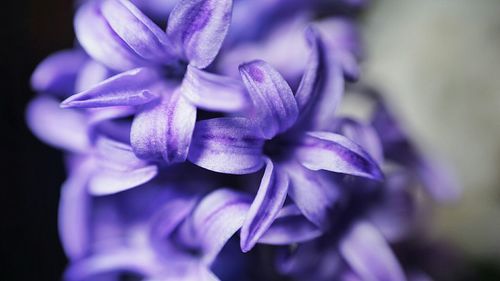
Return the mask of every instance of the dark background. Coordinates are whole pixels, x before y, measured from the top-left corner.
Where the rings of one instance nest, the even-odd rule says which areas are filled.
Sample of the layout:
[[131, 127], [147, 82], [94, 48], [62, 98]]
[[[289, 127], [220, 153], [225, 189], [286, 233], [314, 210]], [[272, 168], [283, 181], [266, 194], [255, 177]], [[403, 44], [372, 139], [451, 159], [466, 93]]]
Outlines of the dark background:
[[62, 162], [62, 154], [37, 140], [30, 132], [25, 124], [24, 112], [27, 102], [36, 94], [30, 89], [29, 78], [34, 68], [41, 60], [54, 51], [71, 47], [73, 42], [72, 16], [73, 12], [72, 1], [64, 0], [38, 1], [32, 0], [2, 2], [3, 23], [1, 27], [2, 65], [1, 81], [2, 87], [0, 106], [0, 125], [2, 129], [2, 163], [1, 176], [2, 202], [1, 241], [4, 258], [0, 265], [1, 280], [60, 280], [66, 263], [65, 257], [58, 239], [57, 226], [57, 215], [59, 188], [65, 177]]

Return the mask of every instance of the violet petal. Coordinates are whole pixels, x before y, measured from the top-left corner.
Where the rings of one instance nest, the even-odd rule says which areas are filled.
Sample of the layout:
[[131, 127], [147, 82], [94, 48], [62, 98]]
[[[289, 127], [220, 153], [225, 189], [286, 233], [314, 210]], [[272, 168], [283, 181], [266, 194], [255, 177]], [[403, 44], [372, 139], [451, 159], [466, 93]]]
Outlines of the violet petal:
[[360, 276], [362, 280], [393, 281], [402, 281], [406, 280], [405, 276], [401, 267], [389, 246], [380, 234], [377, 229], [370, 224], [365, 222], [357, 222], [342, 239], [339, 246], [341, 254], [356, 274]]
[[228, 118], [218, 118], [199, 121], [196, 124], [195, 130], [188, 158], [191, 162], [201, 167], [217, 172], [233, 174], [247, 174], [260, 170], [263, 164], [263, 157], [262, 150], [264, 141], [260, 137], [256, 135], [254, 128], [249, 120], [244, 118]]
[[240, 111], [247, 106], [248, 97], [244, 88], [240, 81], [227, 77], [205, 72], [189, 65], [181, 86], [181, 90], [184, 96], [199, 108], [201, 108], [213, 111], [231, 112]]
[[275, 245], [287, 245], [297, 243], [301, 243], [318, 237], [323, 233], [320, 229], [303, 216], [302, 212], [294, 205], [292, 204], [285, 207], [281, 210], [273, 223], [267, 231], [260, 238], [258, 242], [259, 243]]
[[322, 229], [328, 228], [329, 224], [329, 216], [336, 204], [339, 200], [340, 194], [338, 187], [334, 182], [321, 172], [315, 172], [308, 169], [297, 163], [290, 163], [286, 166], [290, 181], [289, 195], [305, 217], [318, 227]]
[[260, 60], [250, 62], [240, 65], [239, 69], [244, 83], [249, 93], [254, 105], [255, 111], [254, 117], [264, 137], [269, 139], [280, 133], [285, 131], [291, 127], [297, 119], [299, 113], [297, 103], [290, 87], [284, 79], [275, 69], [265, 62]]
[[27, 108], [26, 115], [27, 123], [32, 132], [40, 139], [45, 142], [56, 147], [64, 149], [68, 151], [80, 153], [86, 153], [90, 146], [89, 138], [87, 134], [88, 122], [84, 113], [79, 111], [60, 109], [58, 100], [48, 97], [40, 96], [31, 101]]
[[94, 170], [93, 163], [85, 160], [74, 167], [70, 173], [67, 180], [63, 184], [60, 197], [58, 227], [63, 247], [66, 253], [71, 260], [75, 260], [81, 258], [87, 254], [89, 250], [89, 234], [90, 204], [91, 199], [87, 189], [87, 185], [90, 174]]
[[82, 50], [65, 50], [54, 53], [41, 62], [36, 68], [31, 77], [31, 86], [37, 91], [66, 96], [75, 93], [75, 80], [81, 68], [87, 61], [89, 59]]
[[243, 252], [249, 252], [253, 247], [274, 221], [285, 201], [289, 184], [289, 179], [286, 173], [279, 167], [274, 165], [270, 159], [266, 158], [266, 168], [257, 193], [251, 205], [244, 222], [241, 231], [241, 248]]
[[119, 74], [105, 80], [90, 89], [77, 94], [70, 97], [61, 103], [61, 107], [68, 108], [88, 108], [114, 106], [134, 106], [144, 104], [160, 97], [159, 83], [160, 79], [155, 69], [145, 67], [130, 70]]
[[149, 64], [137, 55], [112, 29], [104, 18], [100, 7], [101, 1], [90, 1], [79, 7], [75, 15], [74, 23], [76, 36], [81, 45], [90, 56], [112, 69], [122, 71], [131, 69], [138, 66], [147, 65]]
[[155, 103], [144, 105], [134, 119], [131, 130], [131, 143], [135, 154], [142, 159], [162, 159], [168, 163], [175, 163], [185, 161], [188, 153], [195, 124], [196, 118], [196, 108], [188, 101], [184, 98], [177, 87], [169, 97], [169, 93], [163, 93], [163, 96], [159, 104]]
[[199, 204], [194, 212], [192, 221], [195, 232], [202, 249], [203, 261], [207, 264], [211, 264], [225, 244], [236, 232], [242, 225], [249, 207], [251, 201], [250, 197], [245, 194], [227, 189], [218, 189], [205, 197]]
[[215, 58], [220, 48], [228, 30], [231, 19], [232, 5], [232, 0], [181, 0], [172, 11], [169, 17], [167, 31], [169, 38], [184, 55], [191, 65], [201, 69], [207, 67]]
[[333, 133], [317, 131], [318, 132], [310, 132], [303, 138], [302, 143], [296, 150], [296, 154], [302, 164], [309, 169], [314, 170], [327, 170], [333, 172], [348, 174], [376, 180], [382, 180], [383, 176], [382, 172], [377, 164], [368, 153], [365, 152], [360, 146], [343, 136]]

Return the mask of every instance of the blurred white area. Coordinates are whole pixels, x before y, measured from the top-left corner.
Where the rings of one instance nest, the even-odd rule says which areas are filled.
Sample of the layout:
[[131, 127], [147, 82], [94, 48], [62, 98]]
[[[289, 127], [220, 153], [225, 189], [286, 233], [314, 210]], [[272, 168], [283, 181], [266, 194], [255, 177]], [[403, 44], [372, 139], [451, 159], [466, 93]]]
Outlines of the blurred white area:
[[500, 258], [500, 0], [421, 0], [417, 1], [379, 0], [374, 2], [363, 23], [363, 29], [367, 56], [362, 75], [364, 81], [375, 85], [385, 92], [394, 109], [414, 137], [425, 150], [439, 153], [455, 170], [464, 188], [463, 200], [458, 204], [441, 210], [435, 223], [437, 233], [444, 235], [462, 246], [468, 253], [479, 256], [493, 255]]

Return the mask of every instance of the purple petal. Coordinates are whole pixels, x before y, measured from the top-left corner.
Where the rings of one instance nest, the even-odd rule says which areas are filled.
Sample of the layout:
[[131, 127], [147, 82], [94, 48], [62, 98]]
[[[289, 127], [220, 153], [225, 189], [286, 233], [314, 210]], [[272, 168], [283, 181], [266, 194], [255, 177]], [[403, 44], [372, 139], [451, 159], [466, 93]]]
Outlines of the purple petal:
[[172, 55], [168, 53], [169, 44], [166, 34], [152, 21], [146, 16], [130, 1], [118, 0], [108, 0], [102, 2], [101, 8], [102, 14], [113, 31], [136, 53], [145, 59], [149, 61], [167, 62], [173, 60]]
[[384, 187], [384, 192], [377, 203], [373, 205], [368, 214], [371, 221], [377, 228], [384, 237], [386, 239], [391, 242], [397, 242], [407, 237], [407, 236], [415, 225], [415, 202], [409, 188], [412, 184], [411, 179], [407, 174], [394, 172], [387, 177]]
[[263, 162], [263, 157], [262, 150], [264, 141], [256, 134], [251, 122], [247, 119], [243, 118], [231, 118], [218, 118], [200, 121], [197, 122], [188, 158], [191, 162], [201, 167], [217, 172], [233, 174], [246, 174], [254, 172], [262, 168]]
[[172, 11], [168, 20], [167, 34], [173, 43], [176, 44], [177, 49], [182, 51], [189, 64], [201, 69], [207, 67], [214, 59], [220, 48], [228, 30], [231, 19], [232, 4], [232, 0], [181, 0]]
[[242, 227], [240, 237], [241, 235], [241, 248], [243, 252], [249, 252], [253, 247], [274, 221], [285, 201], [289, 184], [289, 178], [279, 167], [275, 167], [272, 161], [266, 158], [266, 168], [257, 193], [254, 200], [251, 205]]
[[415, 168], [419, 177], [422, 182], [425, 189], [430, 196], [435, 200], [439, 202], [455, 202], [460, 199], [462, 192], [462, 188], [454, 176], [452, 172], [447, 169], [444, 165], [435, 160], [421, 156], [415, 165]]
[[88, 60], [81, 68], [79, 72], [76, 80], [75, 91], [70, 93], [77, 93], [82, 92], [89, 89], [99, 83], [110, 77], [112, 75], [112, 71], [100, 63], [94, 60]]
[[247, 195], [227, 189], [218, 189], [205, 197], [200, 203], [194, 212], [192, 221], [195, 232], [202, 249], [203, 256], [203, 260], [206, 264], [210, 264], [216, 257], [225, 244], [235, 233], [242, 225], [249, 207], [251, 200]]
[[94, 172], [89, 182], [89, 192], [95, 195], [99, 196], [112, 194], [126, 190], [137, 186], [147, 182], [157, 175], [159, 169], [154, 165], [144, 167], [126, 171], [104, 170], [98, 170]]
[[325, 174], [321, 172], [314, 172], [307, 169], [297, 163], [289, 163], [286, 166], [290, 181], [289, 195], [301, 211], [303, 215], [315, 225], [321, 229], [326, 229], [329, 225], [329, 216], [339, 200], [340, 195], [338, 187], [331, 179], [327, 178]]
[[38, 91], [51, 93], [61, 95], [64, 97], [75, 93], [75, 81], [80, 69], [88, 59], [84, 52], [80, 50], [64, 50], [51, 55], [38, 65], [31, 77], [31, 84], [34, 90]]
[[97, 159], [97, 169], [92, 175], [89, 181], [89, 191], [94, 195], [107, 195], [123, 191], [147, 182], [157, 175], [158, 169], [156, 165], [152, 165], [136, 157], [129, 145], [106, 138], [102, 137], [96, 140], [96, 151], [95, 155]]
[[72, 152], [85, 153], [89, 150], [90, 145], [87, 133], [88, 122], [86, 117], [83, 113], [78, 111], [61, 109], [57, 100], [47, 97], [40, 96], [31, 101], [27, 108], [26, 115], [27, 123], [32, 132], [43, 141], [49, 144]]
[[227, 77], [209, 73], [203, 71], [191, 66], [188, 66], [181, 88], [183, 95], [199, 108], [215, 111], [231, 112], [240, 111], [247, 106], [248, 98], [245, 90], [242, 84], [237, 80]]
[[144, 250], [137, 250], [124, 248], [108, 252], [104, 254], [98, 253], [86, 258], [76, 261], [70, 265], [64, 274], [64, 280], [72, 281], [91, 280], [95, 280], [100, 277], [107, 276], [104, 274], [134, 273], [146, 276], [151, 276], [160, 269], [152, 258], [151, 253]]
[[266, 62], [258, 60], [240, 65], [239, 69], [244, 83], [249, 92], [255, 108], [255, 117], [264, 137], [269, 139], [280, 133], [285, 131], [291, 127], [295, 122], [298, 116], [298, 110], [297, 103], [289, 86], [282, 76]]
[[137, 55], [113, 30], [108, 23], [103, 17], [100, 5], [103, 1], [89, 1], [78, 9], [74, 19], [75, 33], [78, 40], [81, 45], [90, 56], [112, 69], [119, 70], [128, 70], [138, 66], [147, 65], [148, 63]]
[[103, 81], [92, 88], [72, 96], [61, 103], [61, 107], [68, 108], [88, 108], [114, 106], [134, 106], [147, 103], [155, 99], [159, 98], [160, 79], [155, 69], [149, 68], [137, 68], [119, 74]]
[[364, 222], [357, 222], [351, 229], [345, 237], [341, 241], [339, 246], [341, 254], [356, 274], [360, 276], [362, 280], [397, 281], [402, 281], [406, 280], [405, 276], [401, 267], [389, 246], [377, 230], [371, 224]]
[[89, 177], [94, 168], [91, 161], [84, 161], [75, 166], [73, 170], [69, 174], [68, 178], [63, 185], [61, 191], [59, 207], [59, 216], [58, 220], [60, 237], [65, 251], [68, 257], [72, 260], [76, 260], [88, 254], [89, 248], [89, 224], [91, 199], [87, 189], [87, 185]]
[[169, 201], [158, 210], [154, 217], [151, 221], [150, 235], [153, 242], [159, 243], [164, 243], [164, 239], [168, 238], [177, 226], [189, 215], [196, 205], [198, 198], [196, 197], [180, 197]]
[[304, 217], [301, 212], [294, 204], [286, 206], [282, 209], [271, 226], [257, 242], [260, 243], [275, 245], [288, 245], [296, 243], [301, 243], [318, 237], [323, 233], [320, 229]]
[[162, 159], [168, 163], [182, 162], [186, 159], [190, 145], [196, 119], [196, 108], [188, 101], [183, 97], [179, 89], [175, 89], [169, 96], [169, 93], [164, 93], [160, 103], [153, 103], [145, 105], [133, 120], [131, 131], [131, 143], [135, 153], [139, 158], [146, 159]]
[[383, 179], [383, 175], [379, 167], [369, 154], [364, 151], [360, 146], [343, 136], [333, 133], [316, 131], [318, 132], [310, 132], [303, 138], [302, 143], [296, 150], [296, 154], [302, 164], [309, 169], [314, 170], [327, 170], [333, 172], [348, 174], [367, 178], [377, 180]]
[[383, 149], [381, 141], [376, 131], [372, 126], [364, 124], [353, 119], [347, 118], [343, 118], [338, 121], [337, 128], [334, 130], [340, 134], [345, 136], [361, 146], [378, 162], [376, 163], [382, 164], [384, 160], [383, 153]]
[[306, 30], [306, 34], [310, 47], [310, 54], [301, 80], [295, 96], [297, 101], [298, 107], [301, 112], [307, 107], [315, 95], [317, 95], [317, 91], [321, 90], [322, 76], [324, 65], [324, 47], [319, 32], [312, 26]]

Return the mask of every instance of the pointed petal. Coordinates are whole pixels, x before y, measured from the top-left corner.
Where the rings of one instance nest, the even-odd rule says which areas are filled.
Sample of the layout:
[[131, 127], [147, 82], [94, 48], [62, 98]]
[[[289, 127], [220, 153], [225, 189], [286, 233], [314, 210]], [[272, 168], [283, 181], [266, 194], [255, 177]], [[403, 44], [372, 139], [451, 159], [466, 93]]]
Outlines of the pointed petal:
[[348, 174], [376, 180], [381, 180], [383, 175], [379, 167], [369, 154], [364, 151], [360, 146], [343, 136], [337, 134], [326, 132], [319, 132], [310, 132], [303, 138], [302, 143], [296, 150], [296, 154], [302, 164], [309, 169], [314, 170], [327, 170], [332, 172]]
[[88, 108], [114, 106], [134, 106], [147, 103], [155, 99], [159, 98], [159, 83], [160, 79], [155, 69], [149, 68], [137, 68], [119, 74], [105, 80], [90, 89], [72, 96], [61, 103], [61, 107], [66, 108]]
[[229, 118], [217, 118], [199, 121], [197, 122], [188, 158], [191, 162], [201, 167], [218, 172], [232, 174], [246, 174], [254, 172], [262, 168], [263, 162], [263, 157], [262, 150], [264, 141], [256, 135], [254, 128], [249, 120], [244, 118]]
[[160, 103], [151, 103], [144, 106], [134, 119], [131, 130], [131, 143], [135, 154], [142, 159], [162, 159], [168, 163], [173, 163], [182, 162], [186, 159], [190, 145], [196, 119], [196, 108], [188, 101], [183, 97], [179, 89], [174, 89], [172, 94], [164, 93]]
[[200, 203], [194, 212], [192, 220], [194, 229], [202, 249], [203, 261], [207, 264], [211, 264], [225, 244], [236, 232], [242, 225], [251, 202], [250, 197], [245, 194], [227, 189], [218, 189], [205, 197]]
[[345, 237], [341, 240], [339, 248], [342, 255], [346, 261], [351, 267], [356, 274], [360, 276], [362, 280], [387, 281], [402, 281], [407, 280], [400, 265], [389, 246], [377, 230], [371, 224], [364, 222], [357, 222], [351, 229]]
[[296, 243], [301, 243], [318, 237], [322, 234], [321, 230], [303, 216], [300, 210], [293, 204], [287, 206], [282, 209], [271, 226], [258, 241], [258, 243], [277, 245], [288, 245]]
[[135, 169], [128, 171], [102, 170], [98, 170], [94, 172], [89, 182], [89, 192], [97, 196], [109, 195], [129, 189], [138, 186], [147, 182], [157, 175], [159, 169], [154, 165], [144, 167]]
[[383, 153], [383, 149], [381, 141], [377, 133], [373, 127], [369, 125], [364, 124], [360, 122], [350, 118], [342, 118], [337, 121], [336, 127], [337, 127], [334, 131], [348, 138], [363, 147], [377, 163], [382, 164], [384, 160]]
[[315, 225], [321, 229], [327, 229], [330, 223], [329, 220], [330, 215], [339, 201], [340, 197], [340, 193], [337, 185], [322, 172], [315, 171], [311, 171], [297, 163], [291, 163], [286, 166], [290, 181], [289, 195], [305, 217]]
[[243, 252], [249, 252], [253, 247], [274, 221], [286, 198], [289, 182], [288, 176], [278, 167], [275, 167], [272, 161], [266, 158], [266, 168], [257, 193], [254, 200], [251, 205], [244, 222], [241, 231], [241, 248]]
[[26, 112], [26, 117], [27, 123], [30, 129], [38, 138], [47, 143], [56, 147], [64, 149], [68, 151], [80, 153], [86, 153], [90, 147], [89, 137], [87, 134], [88, 124], [86, 116], [80, 111], [61, 109], [57, 100], [48, 97], [40, 96], [31, 101]]
[[240, 81], [227, 77], [205, 72], [189, 65], [180, 89], [186, 98], [187, 98], [199, 108], [215, 111], [232, 112], [243, 110], [247, 105], [249, 100], [245, 90]]
[[324, 47], [319, 32], [311, 25], [306, 31], [306, 37], [308, 40], [310, 47], [310, 52], [306, 67], [295, 96], [300, 112], [304, 111], [307, 106], [309, 106], [317, 93], [321, 88], [323, 82], [322, 77], [324, 71]]
[[75, 93], [75, 80], [81, 68], [86, 62], [89, 59], [82, 50], [65, 50], [54, 53], [41, 62], [36, 68], [31, 77], [31, 84], [34, 90], [42, 92], [46, 92], [63, 96], [64, 97]]
[[213, 60], [217, 54], [227, 33], [231, 19], [232, 5], [232, 0], [181, 0], [172, 11], [168, 20], [167, 33], [170, 39], [176, 46], [178, 50], [183, 50], [184, 55], [191, 65], [201, 69], [207, 67]]
[[169, 45], [166, 33], [161, 30], [156, 24], [140, 11], [132, 2], [123, 0], [108, 0], [102, 2], [101, 8], [103, 16], [109, 25], [118, 36], [136, 53], [145, 59], [158, 61], [159, 63], [171, 61], [175, 59], [168, 51]]
[[264, 137], [269, 139], [282, 132], [290, 128], [295, 122], [298, 116], [298, 107], [292, 92], [288, 84], [280, 74], [266, 62], [257, 60], [249, 63], [242, 64], [239, 68], [241, 76], [253, 102], [255, 109], [255, 116], [257, 123], [262, 131]]
[[75, 166], [69, 175], [62, 187], [60, 196], [58, 226], [63, 247], [67, 256], [72, 260], [76, 260], [88, 254], [90, 241], [89, 240], [90, 233], [89, 226], [91, 198], [87, 190], [87, 185], [89, 177], [93, 169], [92, 163], [88, 161], [84, 161]]
[[122, 71], [131, 69], [138, 66], [147, 65], [148, 63], [137, 55], [113, 30], [103, 16], [100, 5], [104, 1], [90, 1], [79, 7], [74, 19], [75, 33], [78, 40], [81, 45], [90, 56], [112, 69]]

